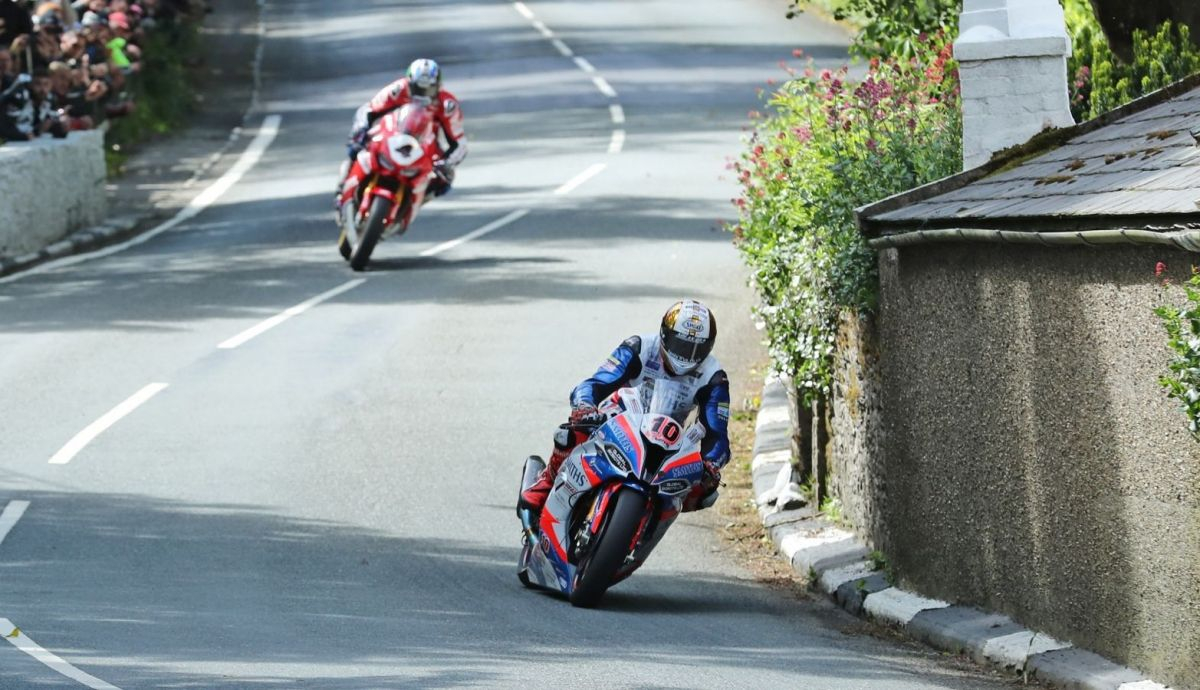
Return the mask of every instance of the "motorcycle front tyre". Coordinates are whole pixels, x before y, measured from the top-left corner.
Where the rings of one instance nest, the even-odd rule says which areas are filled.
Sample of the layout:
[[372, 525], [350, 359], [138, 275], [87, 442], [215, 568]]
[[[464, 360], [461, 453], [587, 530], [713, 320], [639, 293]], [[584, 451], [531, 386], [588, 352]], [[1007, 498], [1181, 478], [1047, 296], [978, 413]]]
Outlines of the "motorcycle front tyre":
[[351, 268], [355, 271], [363, 271], [368, 263], [373, 250], [383, 234], [387, 217], [391, 209], [392, 201], [377, 195], [372, 201], [366, 221], [357, 246], [352, 248], [350, 263]]
[[572, 605], [583, 608], [590, 608], [597, 605], [610, 585], [630, 552], [633, 540], [644, 516], [647, 505], [645, 497], [629, 489], [619, 489], [614, 498], [615, 504], [610, 510], [606, 520], [600, 531], [594, 538], [594, 545], [589, 549], [576, 570], [574, 586], [569, 598]]

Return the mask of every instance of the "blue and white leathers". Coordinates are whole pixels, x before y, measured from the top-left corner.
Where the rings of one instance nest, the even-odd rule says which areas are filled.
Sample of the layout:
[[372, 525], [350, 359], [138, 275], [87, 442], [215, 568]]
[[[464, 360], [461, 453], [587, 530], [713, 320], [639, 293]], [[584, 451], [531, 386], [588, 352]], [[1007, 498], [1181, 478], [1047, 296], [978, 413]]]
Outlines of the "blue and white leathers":
[[701, 451], [704, 459], [719, 468], [728, 462], [730, 455], [728, 433], [730, 394], [728, 377], [715, 357], [710, 355], [688, 374], [676, 375], [667, 372], [663, 362], [659, 333], [640, 336], [633, 336], [621, 343], [593, 375], [579, 384], [570, 395], [572, 405], [585, 403], [595, 405], [606, 399], [619, 389], [625, 387], [652, 387], [655, 380], [668, 379], [680, 386], [683, 394], [670, 414], [681, 424], [693, 409], [699, 408], [698, 420], [705, 430]]

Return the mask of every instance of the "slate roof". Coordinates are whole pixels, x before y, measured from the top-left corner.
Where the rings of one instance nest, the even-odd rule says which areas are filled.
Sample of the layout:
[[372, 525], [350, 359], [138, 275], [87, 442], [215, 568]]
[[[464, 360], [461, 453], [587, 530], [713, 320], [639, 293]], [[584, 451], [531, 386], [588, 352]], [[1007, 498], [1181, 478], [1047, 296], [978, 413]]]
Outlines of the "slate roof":
[[860, 225], [868, 236], [926, 228], [1020, 228], [1044, 230], [1053, 225], [1075, 227], [1136, 226], [1200, 221], [1200, 74], [1125, 106], [1098, 119], [1069, 128], [1043, 133], [1027, 144], [999, 154], [984, 166], [858, 210]]

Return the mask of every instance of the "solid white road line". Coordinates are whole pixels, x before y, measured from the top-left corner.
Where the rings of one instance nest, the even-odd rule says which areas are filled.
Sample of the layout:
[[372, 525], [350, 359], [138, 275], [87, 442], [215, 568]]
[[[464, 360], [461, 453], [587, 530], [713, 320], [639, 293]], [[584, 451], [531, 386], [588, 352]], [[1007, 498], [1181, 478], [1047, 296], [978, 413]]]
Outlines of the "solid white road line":
[[118, 421], [132, 412], [164, 389], [168, 387], [167, 383], [158, 382], [149, 384], [144, 387], [81, 431], [49, 459], [49, 464], [64, 464], [68, 463], [93, 440]]
[[617, 93], [613, 88], [603, 77], [597, 76], [593, 76], [592, 80], [598, 90], [604, 95], [610, 98], [614, 98], [617, 97]]
[[530, 209], [521, 209], [510, 213], [505, 216], [460, 237], [440, 244], [425, 250], [419, 254], [424, 257], [433, 256], [449, 250], [462, 244], [492, 232], [510, 224], [522, 218], [529, 213]]
[[624, 130], [618, 129], [613, 131], [608, 151], [611, 154], [620, 153], [623, 147], [626, 135]]
[[573, 59], [576, 65], [585, 73], [592, 74], [596, 72], [596, 68], [587, 60], [585, 58], [576, 56]]
[[559, 195], [564, 195], [569, 193], [605, 169], [608, 164], [598, 163], [591, 166], [575, 177], [555, 190], [554, 194]]
[[8, 503], [2, 513], [0, 513], [0, 542], [1, 544], [7, 535], [23, 515], [30, 504], [29, 501], [19, 500], [13, 500]]
[[115, 254], [131, 247], [144, 243], [194, 217], [211, 205], [242, 178], [261, 158], [279, 132], [281, 117], [277, 115], [268, 115], [264, 120], [256, 136], [231, 168], [167, 221], [125, 242], [95, 251], [76, 255], [45, 263], [0, 280], [1, 284], [28, 276]]
[[523, 15], [526, 19], [530, 20], [534, 20], [535, 16], [531, 10], [522, 2], [517, 1], [513, 3], [518, 12]]
[[558, 38], [554, 38], [550, 41], [558, 51], [565, 57], [573, 57], [574, 53], [565, 42]]
[[232, 337], [220, 343], [217, 347], [221, 349], [233, 349], [293, 317], [303, 313], [312, 307], [354, 288], [366, 282], [366, 277], [352, 280], [287, 309]]
[[617, 125], [624, 124], [625, 120], [625, 114], [621, 105], [617, 104], [612, 104], [610, 107], [610, 114], [613, 123]]
[[120, 690], [116, 686], [101, 680], [76, 668], [61, 658], [41, 647], [29, 638], [12, 623], [9, 619], [0, 617], [0, 634], [18, 649], [60, 674], [94, 690]]

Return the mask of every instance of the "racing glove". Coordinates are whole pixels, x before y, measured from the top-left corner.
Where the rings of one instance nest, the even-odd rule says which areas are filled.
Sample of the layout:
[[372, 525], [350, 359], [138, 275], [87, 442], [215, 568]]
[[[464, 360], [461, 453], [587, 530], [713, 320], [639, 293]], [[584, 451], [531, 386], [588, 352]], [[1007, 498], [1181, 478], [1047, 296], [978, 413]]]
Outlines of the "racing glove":
[[607, 421], [607, 416], [598, 410], [595, 405], [588, 403], [580, 403], [573, 406], [569, 419], [569, 423], [574, 426], [598, 426]]

